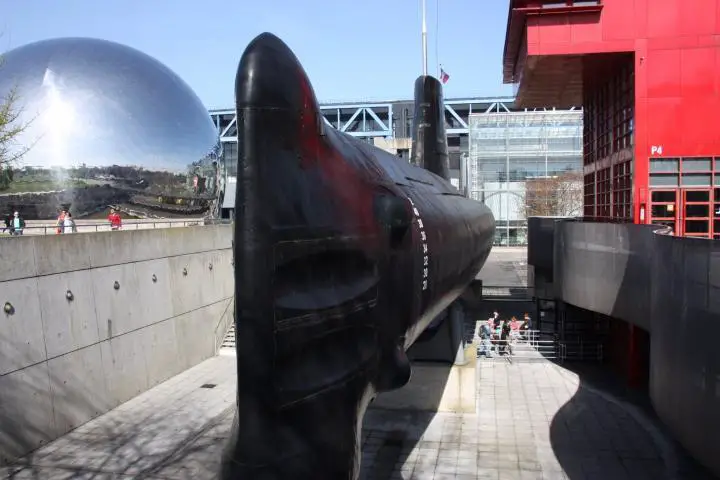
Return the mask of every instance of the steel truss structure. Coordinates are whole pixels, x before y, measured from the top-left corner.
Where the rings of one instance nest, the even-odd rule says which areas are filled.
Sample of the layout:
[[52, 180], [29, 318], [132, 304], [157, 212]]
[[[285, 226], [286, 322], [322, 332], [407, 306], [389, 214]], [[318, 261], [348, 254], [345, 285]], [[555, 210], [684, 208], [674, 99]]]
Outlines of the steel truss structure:
[[[353, 136], [368, 139], [376, 137], [397, 138], [407, 138], [410, 133], [405, 126], [413, 114], [412, 109], [414, 103], [410, 100], [397, 100], [399, 101], [356, 103], [338, 103], [321, 105], [321, 111], [327, 124]], [[476, 97], [478, 98], [445, 99], [445, 114], [447, 133], [451, 136], [466, 136], [468, 132], [468, 123], [470, 114], [515, 111], [512, 97]], [[237, 128], [235, 111], [231, 109], [216, 109], [209, 112], [212, 119], [218, 130], [222, 142], [237, 142]]]

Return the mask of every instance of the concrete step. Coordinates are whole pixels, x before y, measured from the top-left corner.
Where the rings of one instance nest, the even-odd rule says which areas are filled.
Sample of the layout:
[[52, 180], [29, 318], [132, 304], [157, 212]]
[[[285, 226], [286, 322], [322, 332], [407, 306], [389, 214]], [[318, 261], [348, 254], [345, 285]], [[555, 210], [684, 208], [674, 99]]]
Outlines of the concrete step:
[[236, 346], [235, 333], [235, 325], [233, 321], [225, 336], [221, 345], [221, 351], [224, 349], [230, 349], [235, 350]]

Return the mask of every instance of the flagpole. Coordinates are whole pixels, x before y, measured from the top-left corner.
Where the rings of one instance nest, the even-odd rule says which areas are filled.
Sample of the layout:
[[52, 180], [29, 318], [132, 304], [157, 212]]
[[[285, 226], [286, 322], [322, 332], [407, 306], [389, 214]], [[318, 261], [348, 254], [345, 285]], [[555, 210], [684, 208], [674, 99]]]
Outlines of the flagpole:
[[440, 78], [440, 74], [441, 66], [439, 63], [439, 6], [440, 0], [436, 0], [436, 14], [435, 37], [435, 52], [437, 72], [437, 78]]
[[426, 13], [426, 0], [421, 0], [422, 10], [422, 40], [423, 62], [423, 75], [427, 77], [428, 71], [427, 45], [427, 36]]

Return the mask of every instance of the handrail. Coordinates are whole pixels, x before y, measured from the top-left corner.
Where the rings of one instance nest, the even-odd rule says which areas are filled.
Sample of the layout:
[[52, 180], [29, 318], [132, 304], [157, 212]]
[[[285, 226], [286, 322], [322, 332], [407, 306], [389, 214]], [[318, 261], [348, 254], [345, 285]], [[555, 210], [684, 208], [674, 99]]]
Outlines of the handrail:
[[[123, 221], [119, 230], [134, 230], [168, 228], [211, 225], [218, 224], [230, 224], [231, 220], [198, 218], [192, 219], [152, 219], [136, 221]], [[49, 222], [41, 225], [26, 224], [23, 230], [23, 235], [46, 235], [57, 234], [58, 225]], [[95, 223], [86, 223], [81, 221], [76, 223], [76, 233], [92, 233], [106, 231], [113, 231], [109, 222]], [[10, 231], [3, 226], [0, 226], [0, 236], [10, 236]]]

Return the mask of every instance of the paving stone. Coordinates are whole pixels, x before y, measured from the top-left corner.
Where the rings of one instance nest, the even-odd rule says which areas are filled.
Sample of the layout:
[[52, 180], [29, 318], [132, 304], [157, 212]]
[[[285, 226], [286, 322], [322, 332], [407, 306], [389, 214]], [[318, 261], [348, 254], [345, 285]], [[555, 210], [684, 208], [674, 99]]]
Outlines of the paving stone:
[[[363, 425], [361, 479], [468, 480], [532, 479], [573, 480], [589, 479], [662, 478], [665, 466], [653, 439], [622, 406], [585, 391], [577, 377], [546, 361], [515, 363], [481, 359], [478, 363], [478, 412], [474, 414], [386, 411], [373, 408], [367, 412]], [[211, 359], [171, 379], [29, 455], [16, 466], [0, 470], [0, 477], [17, 479], [114, 478], [162, 478], [202, 480], [216, 478], [222, 448], [232, 425], [235, 396], [235, 358], [223, 356]], [[698, 478], [696, 470], [690, 468], [683, 479]], [[214, 389], [199, 389], [203, 383], [216, 383]]]

